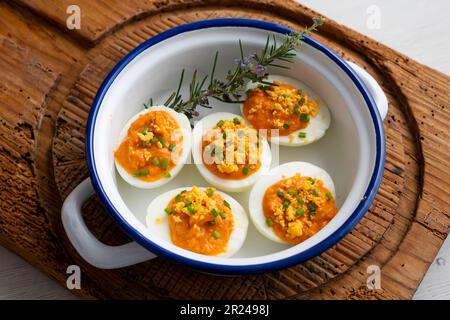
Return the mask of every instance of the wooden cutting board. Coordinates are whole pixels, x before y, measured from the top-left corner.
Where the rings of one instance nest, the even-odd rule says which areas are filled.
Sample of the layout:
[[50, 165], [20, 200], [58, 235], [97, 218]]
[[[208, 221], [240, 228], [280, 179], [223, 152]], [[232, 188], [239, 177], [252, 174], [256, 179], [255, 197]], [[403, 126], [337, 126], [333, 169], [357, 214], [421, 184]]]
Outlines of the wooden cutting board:
[[[450, 118], [450, 78], [328, 19], [315, 38], [329, 46], [345, 58], [362, 66], [377, 79], [388, 96], [390, 109], [385, 122], [387, 145], [387, 157], [383, 181], [378, 194], [370, 210], [353, 231], [335, 246], [316, 258], [287, 270], [258, 276], [222, 277], [207, 275], [186, 269], [159, 258], [136, 266], [114, 270], [99, 270], [85, 263], [70, 244], [62, 229], [60, 214], [61, 202], [87, 174], [84, 152], [84, 130], [91, 103], [102, 80], [116, 62], [134, 47], [155, 34], [184, 23], [197, 20], [224, 17], [245, 17], [277, 22], [298, 30], [319, 14], [291, 1], [243, 0], [236, 7], [233, 1], [168, 0], [164, 1], [99, 1], [77, 0], [81, 13], [81, 30], [66, 29], [67, 9], [72, 1], [17, 0], [0, 3], [0, 143], [0, 244], [17, 253], [65, 286], [67, 265], [78, 264], [82, 271], [82, 288], [73, 292], [84, 298], [172, 298], [217, 299], [221, 298], [298, 299], [406, 299], [412, 296], [449, 231], [450, 221], [448, 154], [450, 150], [448, 126]], [[130, 241], [103, 210], [97, 198], [93, 198], [85, 204], [84, 212], [88, 227], [106, 244], [120, 244]], [[372, 265], [380, 266], [382, 289], [370, 290], [366, 287], [367, 268]]]

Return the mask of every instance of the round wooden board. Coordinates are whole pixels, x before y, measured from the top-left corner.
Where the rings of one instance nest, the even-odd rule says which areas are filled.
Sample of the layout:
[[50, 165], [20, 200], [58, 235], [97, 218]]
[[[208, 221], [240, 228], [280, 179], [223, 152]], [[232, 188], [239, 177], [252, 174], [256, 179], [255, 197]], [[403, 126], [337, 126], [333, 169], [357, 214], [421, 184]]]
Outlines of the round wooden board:
[[[314, 37], [329, 46], [346, 59], [353, 61], [362, 66], [377, 79], [388, 96], [390, 109], [385, 121], [387, 156], [384, 177], [378, 194], [370, 209], [355, 229], [336, 245], [319, 256], [297, 266], [281, 271], [263, 275], [239, 277], [221, 277], [196, 272], [159, 258], [136, 266], [115, 270], [103, 271], [90, 266], [78, 256], [63, 234], [59, 234], [67, 251], [90, 279], [112, 298], [149, 298], [162, 297], [186, 299], [277, 299], [311, 297], [326, 290], [330, 282], [337, 281], [356, 269], [360, 274], [354, 277], [357, 286], [364, 287], [365, 281], [364, 269], [360, 267], [363, 260], [375, 259], [378, 266], [382, 267], [392, 256], [400, 245], [414, 218], [421, 188], [420, 180], [423, 157], [419, 146], [417, 128], [410, 123], [406, 104], [398, 90], [401, 85], [391, 75], [389, 70], [384, 68], [382, 57], [364, 55], [374, 51], [363, 42], [342, 41], [338, 24], [324, 26]], [[286, 10], [284, 14], [244, 7], [239, 8], [209, 6], [189, 7], [148, 16], [123, 26], [118, 30], [104, 37], [88, 54], [90, 58], [66, 96], [57, 119], [52, 151], [55, 181], [62, 199], [66, 197], [75, 186], [88, 176], [84, 154], [85, 126], [91, 104], [97, 90], [105, 76], [122, 57], [140, 43], [158, 33], [178, 25], [197, 20], [225, 17], [244, 17], [271, 21], [283, 24], [300, 31], [303, 25], [309, 24], [310, 17], [299, 12]], [[103, 209], [97, 198], [93, 198], [85, 204], [84, 215], [89, 228], [106, 244], [116, 245], [130, 241], [117, 226]], [[368, 297], [368, 292], [347, 292], [347, 297]], [[334, 296], [333, 288], [327, 294]]]

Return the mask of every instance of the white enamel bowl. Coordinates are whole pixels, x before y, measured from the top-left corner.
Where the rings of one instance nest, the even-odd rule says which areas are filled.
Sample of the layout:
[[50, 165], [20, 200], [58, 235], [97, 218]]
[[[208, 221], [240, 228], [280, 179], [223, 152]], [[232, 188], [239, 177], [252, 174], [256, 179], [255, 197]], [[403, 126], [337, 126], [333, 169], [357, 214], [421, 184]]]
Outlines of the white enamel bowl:
[[[290, 246], [273, 242], [259, 234], [253, 225], [249, 225], [248, 236], [242, 248], [232, 258], [210, 257], [186, 251], [151, 233], [146, 226], [146, 209], [152, 199], [163, 192], [187, 185], [207, 185], [193, 164], [186, 164], [177, 177], [161, 187], [150, 190], [137, 189], [124, 182], [114, 168], [113, 150], [122, 128], [131, 117], [143, 109], [143, 104], [151, 97], [160, 105], [178, 83], [181, 69], [185, 67], [187, 76], [197, 67], [200, 76], [209, 73], [215, 52], [219, 50], [219, 61], [216, 71], [217, 77], [223, 77], [227, 69], [234, 67], [233, 61], [239, 54], [238, 38], [243, 41], [245, 54], [263, 49], [268, 33], [275, 33], [279, 43], [290, 30], [282, 26], [257, 20], [235, 19], [217, 19], [197, 22], [177, 27], [147, 40], [120, 61], [104, 81], [91, 108], [86, 134], [86, 151], [90, 177], [75, 188], [65, 201], [62, 210], [62, 221], [69, 238], [82, 257], [98, 268], [118, 268], [148, 260], [158, 255], [187, 266], [218, 274], [248, 274], [272, 271], [290, 266], [311, 258], [333, 245], [352, 229], [368, 209], [377, 191], [382, 177], [385, 154], [385, 144], [382, 120], [387, 110], [386, 98], [375, 80], [357, 65], [349, 65], [330, 50], [313, 39], [307, 38], [301, 47], [290, 70], [275, 70], [279, 74], [294, 78], [304, 83], [326, 102], [331, 112], [331, 125], [324, 137], [311, 145], [293, 148], [281, 146], [279, 150], [272, 145], [272, 165], [295, 161], [306, 161], [325, 169], [335, 182], [337, 204], [340, 209], [335, 218], [317, 234], [296, 246]], [[81, 205], [95, 190], [112, 217], [135, 242], [116, 247], [108, 246], [99, 242], [86, 227], [81, 217]], [[214, 102], [214, 109], [200, 109], [200, 118], [212, 112], [223, 111], [240, 114], [239, 106]], [[249, 191], [231, 195], [248, 211]]]

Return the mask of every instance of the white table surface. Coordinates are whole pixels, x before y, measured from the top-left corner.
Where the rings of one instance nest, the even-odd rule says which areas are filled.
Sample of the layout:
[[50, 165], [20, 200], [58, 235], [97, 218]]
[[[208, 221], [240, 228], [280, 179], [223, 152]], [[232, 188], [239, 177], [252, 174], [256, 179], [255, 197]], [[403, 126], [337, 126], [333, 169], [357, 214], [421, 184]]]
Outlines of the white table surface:
[[[298, 1], [330, 18], [371, 37], [405, 54], [418, 61], [444, 73], [450, 75], [450, 0], [444, 0], [338, 0], [298, 0]], [[14, 254], [0, 246], [0, 299], [71, 299], [76, 298], [73, 294]], [[415, 295], [414, 299], [450, 299], [450, 240], [447, 239], [427, 273]], [[369, 27], [374, 24], [367, 23], [374, 11], [379, 10], [379, 29]]]

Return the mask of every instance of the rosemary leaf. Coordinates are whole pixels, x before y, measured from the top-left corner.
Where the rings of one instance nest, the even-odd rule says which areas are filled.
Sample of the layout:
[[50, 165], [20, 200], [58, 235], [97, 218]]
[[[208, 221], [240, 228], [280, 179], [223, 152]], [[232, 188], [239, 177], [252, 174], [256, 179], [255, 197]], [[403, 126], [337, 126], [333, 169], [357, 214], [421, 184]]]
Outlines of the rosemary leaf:
[[176, 94], [176, 92], [173, 92], [166, 101], [165, 103], [164, 101], [164, 105], [167, 106], [169, 105], [174, 98]]
[[212, 70], [211, 72], [210, 87], [212, 86], [214, 80], [214, 76], [217, 62], [218, 57], [218, 53], [220, 52], [216, 51], [213, 64]]

